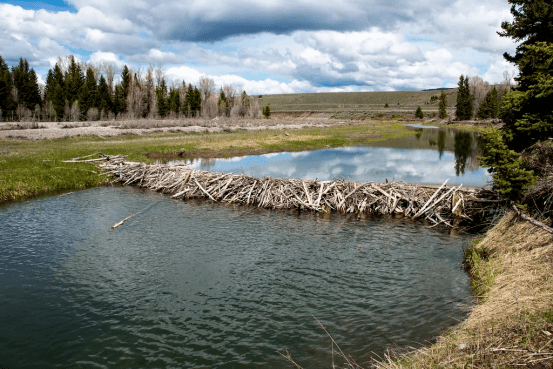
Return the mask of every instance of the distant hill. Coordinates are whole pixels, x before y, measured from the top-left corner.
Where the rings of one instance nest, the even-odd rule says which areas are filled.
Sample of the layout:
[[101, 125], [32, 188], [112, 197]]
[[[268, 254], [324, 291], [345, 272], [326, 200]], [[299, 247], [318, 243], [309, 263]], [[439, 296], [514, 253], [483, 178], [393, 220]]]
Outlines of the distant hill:
[[[384, 115], [412, 116], [419, 105], [427, 116], [438, 112], [438, 100], [431, 101], [432, 96], [439, 96], [441, 89], [435, 90], [413, 91], [371, 92], [345, 92], [323, 93], [287, 94], [252, 96], [262, 106], [270, 105], [272, 113], [302, 113], [309, 112], [330, 113], [342, 118], [353, 117], [366, 117]], [[443, 89], [448, 98], [448, 110], [451, 114], [454, 109], [456, 101], [457, 89]], [[387, 102], [389, 108], [384, 108]]]

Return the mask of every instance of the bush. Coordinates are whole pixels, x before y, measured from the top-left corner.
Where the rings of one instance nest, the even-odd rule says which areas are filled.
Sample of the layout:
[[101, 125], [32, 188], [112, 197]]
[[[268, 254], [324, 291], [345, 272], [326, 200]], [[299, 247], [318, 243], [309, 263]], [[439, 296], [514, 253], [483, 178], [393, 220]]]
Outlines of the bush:
[[387, 104], [386, 102], [384, 108], [389, 108], [388, 102]]

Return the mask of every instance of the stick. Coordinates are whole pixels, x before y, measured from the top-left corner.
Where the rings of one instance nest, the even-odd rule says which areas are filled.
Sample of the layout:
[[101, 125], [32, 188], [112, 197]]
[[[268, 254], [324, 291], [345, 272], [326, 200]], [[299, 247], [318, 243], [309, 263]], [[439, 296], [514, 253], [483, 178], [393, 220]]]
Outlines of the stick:
[[515, 204], [511, 205], [515, 211], [519, 217], [520, 217], [524, 220], [528, 221], [532, 224], [541, 228], [548, 232], [553, 234], [553, 228], [549, 227], [543, 223], [540, 222], [532, 218], [527, 216], [521, 212]]
[[131, 215], [124, 219], [118, 223], [117, 223], [113, 226], [110, 228], [115, 229], [120, 226], [126, 221], [130, 219], [136, 215], [137, 214], [132, 214], [134, 215]]
[[420, 210], [414, 215], [412, 219], [415, 219], [421, 215], [422, 215], [429, 203], [436, 197], [439, 192], [446, 184], [449, 180], [449, 177], [434, 193]]

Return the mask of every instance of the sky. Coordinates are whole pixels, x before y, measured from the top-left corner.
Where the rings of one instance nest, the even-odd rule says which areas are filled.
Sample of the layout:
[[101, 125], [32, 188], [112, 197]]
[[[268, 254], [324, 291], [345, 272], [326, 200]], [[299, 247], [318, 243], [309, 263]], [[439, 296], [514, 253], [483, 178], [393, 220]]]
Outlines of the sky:
[[416, 90], [456, 86], [460, 75], [480, 76], [489, 83], [502, 82], [504, 71], [517, 71], [514, 66], [503, 59], [503, 52], [514, 53], [516, 44], [511, 40], [497, 35], [502, 21], [512, 21], [508, 0], [338, 0], [329, 2], [306, 0], [156, 0], [76, 0], [10, 1], [0, 0], [0, 55], [11, 66], [16, 65], [21, 57], [27, 59], [42, 83], [59, 57], [74, 55], [79, 61], [96, 64], [111, 62], [120, 70], [126, 64], [133, 69], [143, 71], [151, 65], [161, 67], [170, 83], [198, 83], [200, 76], [212, 78], [218, 87], [228, 83], [250, 94], [267, 94], [325, 92]]

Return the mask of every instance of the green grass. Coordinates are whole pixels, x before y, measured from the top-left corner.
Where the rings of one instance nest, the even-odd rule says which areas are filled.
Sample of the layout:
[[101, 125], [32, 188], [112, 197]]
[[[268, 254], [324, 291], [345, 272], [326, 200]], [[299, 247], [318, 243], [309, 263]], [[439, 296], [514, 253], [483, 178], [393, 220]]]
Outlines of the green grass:
[[351, 145], [409, 135], [413, 133], [397, 122], [383, 122], [378, 124], [364, 125], [352, 125], [323, 128], [310, 128], [295, 130], [266, 130], [250, 131], [236, 130], [231, 133], [165, 134], [154, 134], [142, 136], [130, 135], [105, 138], [95, 137], [79, 137], [51, 140], [30, 141], [26, 140], [0, 140], [0, 202], [17, 201], [30, 197], [88, 188], [105, 184], [107, 180], [92, 163], [63, 163], [64, 160], [100, 152], [107, 155], [128, 154], [128, 160], [151, 163], [156, 159], [151, 159], [146, 155], [154, 153], [173, 155], [184, 149], [194, 157], [229, 157], [247, 153], [254, 154], [258, 152], [294, 151]]

